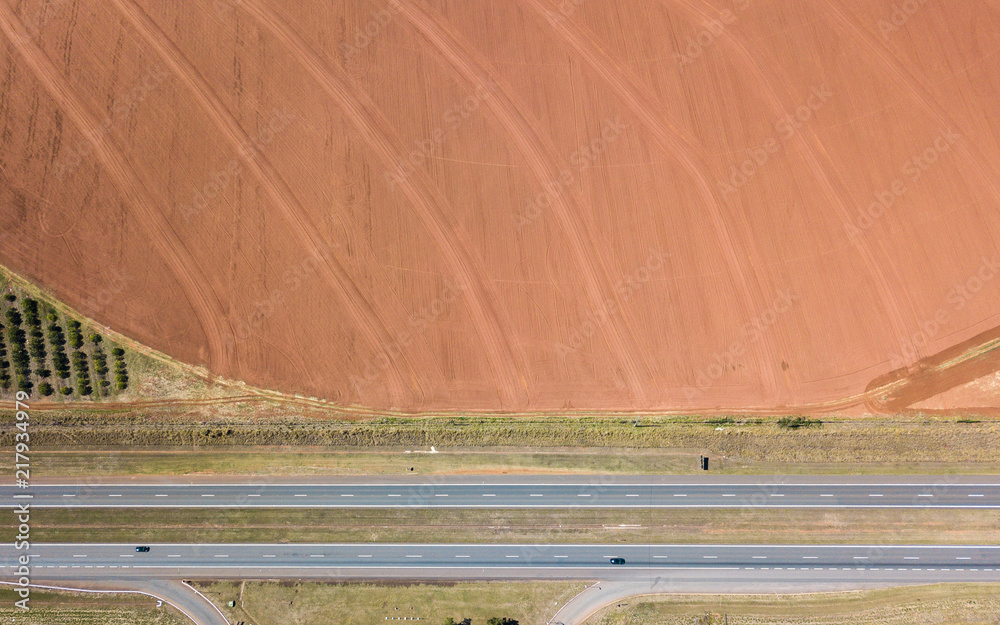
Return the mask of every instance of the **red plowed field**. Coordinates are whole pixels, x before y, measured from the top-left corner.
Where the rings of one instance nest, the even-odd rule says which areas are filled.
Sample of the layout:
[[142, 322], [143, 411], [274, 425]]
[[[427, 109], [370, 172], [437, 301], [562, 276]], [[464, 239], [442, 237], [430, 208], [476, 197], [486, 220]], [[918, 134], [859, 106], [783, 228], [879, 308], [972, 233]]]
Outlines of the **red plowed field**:
[[0, 262], [43, 285], [88, 316], [179, 359], [263, 387], [378, 408], [500, 410], [908, 409], [919, 404], [939, 408], [1000, 404], [970, 382], [1000, 368], [994, 349], [1000, 323], [1000, 8], [985, 0], [938, 2], [715, 0], [180, 0], [0, 0]]

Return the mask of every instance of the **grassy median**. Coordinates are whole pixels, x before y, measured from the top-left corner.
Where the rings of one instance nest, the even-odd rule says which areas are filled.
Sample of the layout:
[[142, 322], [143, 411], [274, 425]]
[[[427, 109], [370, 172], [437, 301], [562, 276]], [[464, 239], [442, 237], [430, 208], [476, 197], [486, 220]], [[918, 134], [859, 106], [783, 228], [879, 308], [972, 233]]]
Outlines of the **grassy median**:
[[594, 543], [637, 542], [668, 543], [801, 543], [996, 544], [1000, 541], [1000, 510], [836, 509], [776, 509], [718, 510], [690, 509], [628, 510], [580, 509], [569, 510], [521, 509], [478, 510], [472, 509], [436, 510], [393, 509], [255, 510], [178, 509], [172, 510], [42, 509], [33, 514], [32, 536], [39, 542], [359, 542], [473, 543], [486, 542]]

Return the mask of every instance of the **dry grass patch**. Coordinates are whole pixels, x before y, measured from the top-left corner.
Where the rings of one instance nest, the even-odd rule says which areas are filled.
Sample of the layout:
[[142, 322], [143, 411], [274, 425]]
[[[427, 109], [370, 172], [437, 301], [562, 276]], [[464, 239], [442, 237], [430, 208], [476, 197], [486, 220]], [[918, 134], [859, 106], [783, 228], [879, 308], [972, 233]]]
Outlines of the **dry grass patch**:
[[[199, 588], [225, 611], [231, 622], [245, 621], [250, 625], [385, 625], [387, 617], [416, 617], [423, 623], [438, 625], [449, 615], [457, 621], [467, 616], [479, 625], [492, 616], [505, 616], [517, 619], [522, 625], [545, 624], [557, 608], [581, 590], [586, 584], [579, 582], [502, 582], [426, 584], [418, 583], [371, 584], [363, 583], [343, 584], [246, 582], [201, 584]], [[237, 608], [226, 608], [228, 601], [237, 601]]]
[[665, 596], [631, 600], [622, 608], [606, 608], [588, 620], [588, 625], [721, 625], [727, 621], [731, 625], [929, 625], [996, 625], [1000, 620], [1000, 585], [942, 585], [881, 590], [805, 595], [729, 596]]

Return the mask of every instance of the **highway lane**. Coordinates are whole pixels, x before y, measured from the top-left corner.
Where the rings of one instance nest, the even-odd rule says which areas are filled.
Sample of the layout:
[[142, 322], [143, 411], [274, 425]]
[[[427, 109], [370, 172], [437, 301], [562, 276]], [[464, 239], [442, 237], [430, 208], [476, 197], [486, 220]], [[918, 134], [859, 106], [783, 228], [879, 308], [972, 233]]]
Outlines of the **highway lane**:
[[[151, 544], [149, 553], [136, 553], [134, 544], [34, 544], [30, 550], [33, 580], [133, 580], [213, 578], [226, 579], [278, 578], [329, 579], [371, 578], [516, 579], [686, 579], [693, 576], [715, 583], [723, 579], [755, 580], [759, 576], [815, 582], [860, 582], [886, 580], [925, 581], [1000, 581], [1000, 546], [772, 545], [524, 545], [464, 544]], [[0, 546], [0, 568], [8, 580], [16, 577], [18, 552], [9, 544]], [[625, 558], [625, 565], [610, 565], [610, 558]]]
[[710, 480], [675, 479], [668, 477], [627, 479], [594, 477], [587, 479], [522, 479], [473, 481], [451, 478], [361, 482], [353, 481], [302, 482], [163, 483], [159, 482], [33, 484], [27, 492], [8, 484], [0, 486], [0, 500], [5, 508], [29, 501], [34, 508], [528, 508], [946, 508], [1000, 509], [1000, 481], [995, 478], [884, 478], [874, 481], [869, 478], [811, 479], [781, 477], [754, 481], [716, 477]]

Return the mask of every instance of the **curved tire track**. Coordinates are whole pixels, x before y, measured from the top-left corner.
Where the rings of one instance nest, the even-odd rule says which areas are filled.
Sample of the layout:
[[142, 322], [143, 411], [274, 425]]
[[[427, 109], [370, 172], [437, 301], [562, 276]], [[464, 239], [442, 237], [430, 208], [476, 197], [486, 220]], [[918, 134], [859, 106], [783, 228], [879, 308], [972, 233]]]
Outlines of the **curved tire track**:
[[[829, 158], [812, 126], [805, 123], [804, 128], [813, 141], [807, 141], [803, 132], [795, 132], [794, 139], [802, 149], [802, 153], [821, 186], [832, 207], [836, 209], [841, 220], [845, 224], [851, 222], [849, 194], [842, 181], [838, 178], [836, 187], [827, 174], [831, 170], [836, 176], [836, 168]], [[875, 282], [877, 297], [881, 299], [896, 337], [900, 340], [908, 334], [897, 294], [898, 290], [891, 289], [882, 266], [876, 261], [870, 247], [860, 238], [855, 243], [865, 267]], [[789, 110], [775, 89], [772, 81], [757, 59], [728, 28], [723, 31], [722, 38], [729, 42], [738, 59], [756, 78], [769, 107], [776, 116], [784, 116]], [[689, 13], [702, 20], [712, 19], [717, 17], [703, 11], [696, 6], [697, 2], [693, 0], [658, 0], [663, 7], [672, 4], [686, 8]], [[902, 283], [897, 273], [896, 278], [898, 283]]]
[[[110, 1], [183, 83], [264, 189], [304, 247], [307, 254], [318, 260], [318, 269], [333, 290], [340, 295], [357, 327], [373, 352], [384, 354], [382, 360], [389, 365], [386, 371], [391, 399], [398, 403], [406, 397], [408, 384], [387, 348], [395, 341], [376, 309], [360, 290], [324, 240], [318, 235], [318, 231], [288, 185], [232, 114], [215, 94], [212, 88], [176, 45], [133, 0], [112, 0]], [[416, 381], [415, 369], [403, 350], [399, 350], [407, 367], [409, 380]]]
[[[823, 0], [831, 13], [846, 31], [856, 39], [883, 67], [890, 76], [901, 86], [906, 89], [921, 106], [926, 109], [938, 124], [945, 128], [960, 131], [960, 128], [946, 111], [911, 72], [907, 70], [891, 52], [875, 40], [870, 32], [858, 24], [853, 16], [846, 13], [831, 0]], [[994, 175], [984, 169], [983, 162], [991, 162], [970, 142], [961, 142], [956, 151], [965, 163], [966, 167], [976, 173], [979, 183], [986, 189], [1000, 202], [1000, 187]], [[963, 131], [961, 137], [968, 136]]]
[[[749, 258], [754, 265], [761, 265], [756, 252], [743, 251], [730, 230], [722, 211], [721, 204], [706, 177], [708, 166], [703, 161], [702, 150], [687, 136], [672, 123], [668, 114], [655, 104], [656, 100], [630, 71], [618, 65], [604, 53], [602, 47], [586, 29], [576, 24], [571, 17], [551, 19], [552, 11], [540, 0], [520, 0], [521, 4], [526, 4], [566, 42], [599, 76], [618, 96], [647, 128], [654, 139], [666, 153], [676, 159], [687, 172], [702, 197], [721, 245], [722, 254], [736, 287], [742, 292], [741, 309], [747, 320], [755, 314], [754, 307], [755, 301], [762, 308], [770, 298], [764, 298], [756, 272], [750, 277], [740, 261], [741, 256]], [[776, 374], [764, 354], [775, 354], [772, 337], [765, 332], [755, 352], [756, 370], [760, 373], [765, 393], [772, 398], [778, 396]], [[566, 24], [574, 24], [575, 28], [569, 28]]]
[[[528, 163], [539, 186], [560, 178], [556, 148], [540, 129], [530, 113], [518, 104], [508, 85], [500, 81], [479, 52], [466, 43], [447, 26], [442, 18], [432, 14], [429, 8], [414, 2], [401, 2], [398, 6], [399, 12], [436, 48], [447, 63], [472, 85], [490, 84], [496, 87], [485, 102], [513, 140]], [[596, 310], [603, 308], [609, 299], [614, 299], [607, 272], [600, 260], [594, 261], [588, 251], [597, 249], [593, 237], [584, 224], [576, 223], [584, 214], [574, 189], [566, 188], [565, 192], [573, 194], [571, 207], [565, 193], [554, 193], [553, 203], [557, 216], [583, 275], [590, 304]], [[610, 346], [618, 361], [634, 399], [640, 406], [646, 403], [645, 383], [651, 383], [651, 375], [644, 363], [641, 368], [633, 355], [642, 353], [634, 336], [625, 332], [618, 316], [610, 316], [608, 325]]]
[[239, 7], [276, 38], [324, 90], [334, 99], [365, 141], [383, 162], [388, 171], [397, 173], [398, 184], [462, 283], [473, 321], [484, 343], [485, 351], [497, 383], [501, 405], [505, 407], [524, 405], [527, 401], [527, 387], [522, 373], [525, 369], [522, 358], [515, 359], [515, 353], [507, 339], [513, 335], [497, 304], [497, 298], [479, 270], [459, 227], [449, 227], [449, 220], [441, 208], [449, 204], [434, 188], [428, 177], [418, 169], [408, 175], [400, 169], [398, 158], [407, 151], [375, 104], [343, 68], [327, 63], [296, 33], [284, 21], [258, 0], [244, 0]]
[[209, 288], [207, 278], [164, 216], [162, 204], [156, 201], [128, 165], [125, 156], [101, 129], [98, 119], [73, 91], [69, 82], [40, 48], [31, 39], [22, 23], [5, 1], [0, 0], [0, 28], [25, 61], [43, 87], [94, 147], [94, 154], [119, 190], [123, 200], [133, 209], [133, 214], [186, 293], [201, 324], [209, 345], [211, 363], [219, 369], [228, 370], [233, 362], [235, 343], [231, 327], [224, 325], [225, 313], [217, 295]]

